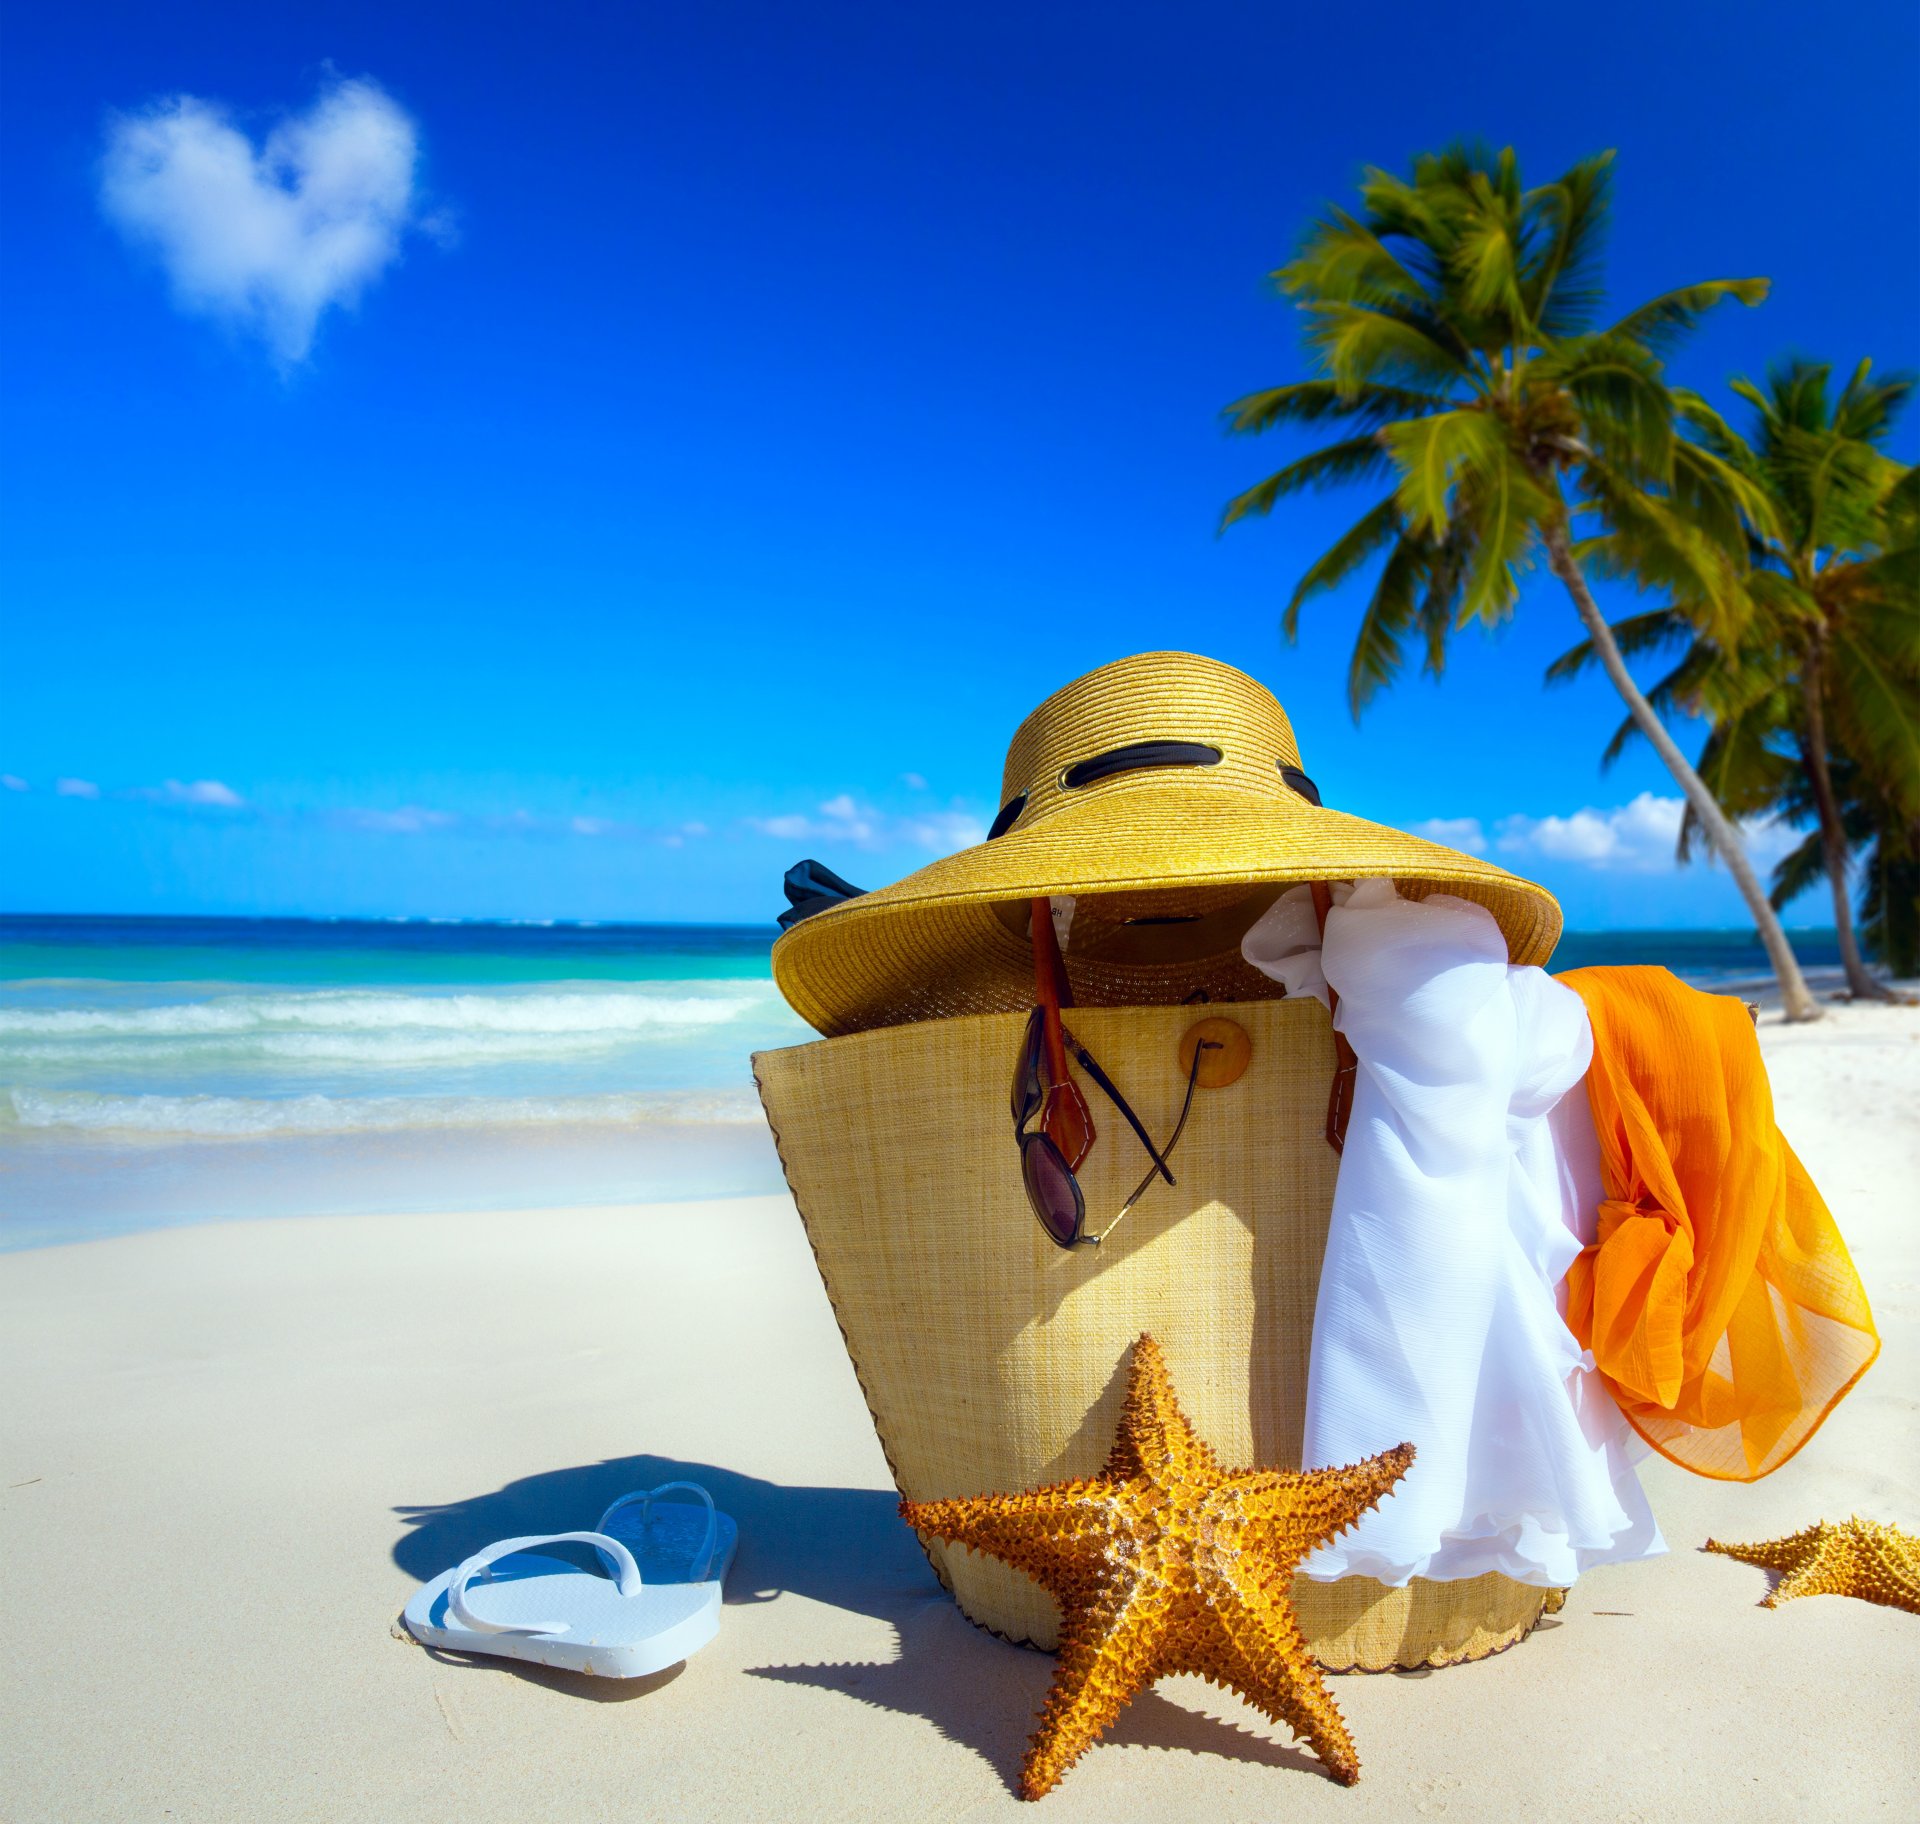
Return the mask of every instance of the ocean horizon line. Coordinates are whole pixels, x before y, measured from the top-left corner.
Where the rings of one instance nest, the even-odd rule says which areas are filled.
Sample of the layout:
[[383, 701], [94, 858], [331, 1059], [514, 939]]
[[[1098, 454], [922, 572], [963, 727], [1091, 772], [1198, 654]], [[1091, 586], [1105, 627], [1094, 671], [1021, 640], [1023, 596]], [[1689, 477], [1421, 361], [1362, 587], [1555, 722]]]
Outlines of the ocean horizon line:
[[[369, 927], [422, 926], [448, 928], [627, 930], [644, 931], [677, 930], [762, 931], [763, 922], [738, 920], [601, 919], [385, 914], [172, 913], [78, 912], [21, 912], [0, 910], [0, 927], [38, 923], [95, 924], [126, 923], [173, 924], [296, 925], [330, 927], [349, 925]], [[778, 932], [775, 919], [764, 920], [765, 929]]]
[[[141, 924], [157, 926], [223, 925], [392, 928], [415, 927], [454, 929], [642, 931], [702, 931], [765, 935], [770, 944], [779, 934], [776, 920], [676, 919], [607, 919], [391, 914], [107, 912], [21, 912], [0, 910], [0, 929], [39, 923], [76, 925]], [[1715, 924], [1648, 923], [1565, 926], [1561, 937], [1623, 934], [1679, 934], [1758, 937], [1757, 929], [1749, 923]], [[1786, 924], [1787, 934], [1817, 939], [1837, 936], [1832, 924]]]

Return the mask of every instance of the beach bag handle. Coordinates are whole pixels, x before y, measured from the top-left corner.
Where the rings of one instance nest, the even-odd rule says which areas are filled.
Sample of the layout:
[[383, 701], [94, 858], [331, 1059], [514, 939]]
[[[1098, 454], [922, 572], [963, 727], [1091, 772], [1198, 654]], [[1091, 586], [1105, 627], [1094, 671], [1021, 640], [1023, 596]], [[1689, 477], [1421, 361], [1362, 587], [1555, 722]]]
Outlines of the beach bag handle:
[[[1357, 1070], [1357, 1056], [1345, 1035], [1336, 1025], [1334, 1033], [1336, 1064], [1327, 1107], [1325, 1138], [1336, 1153], [1342, 1153], [1353, 1101]], [[1332, 905], [1330, 882], [1316, 881], [1309, 886], [1318, 930], [1324, 944], [1325, 925]], [[1328, 984], [1329, 1013], [1337, 1016], [1340, 996]]]

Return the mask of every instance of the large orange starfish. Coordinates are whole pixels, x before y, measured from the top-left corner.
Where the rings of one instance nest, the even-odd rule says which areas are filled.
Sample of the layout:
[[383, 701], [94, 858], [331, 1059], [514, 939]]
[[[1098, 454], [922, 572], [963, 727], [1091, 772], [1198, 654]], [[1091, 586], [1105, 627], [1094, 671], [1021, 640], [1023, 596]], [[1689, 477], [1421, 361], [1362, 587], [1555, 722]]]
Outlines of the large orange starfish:
[[1763, 1602], [1771, 1608], [1798, 1597], [1827, 1593], [1847, 1595], [1920, 1613], [1920, 1540], [1896, 1527], [1855, 1518], [1839, 1524], [1822, 1522], [1782, 1539], [1743, 1546], [1708, 1539], [1705, 1549], [1773, 1570], [1780, 1578]]
[[1057, 1673], [1022, 1768], [1021, 1796], [1036, 1800], [1104, 1732], [1134, 1695], [1164, 1675], [1189, 1672], [1234, 1690], [1273, 1721], [1290, 1726], [1343, 1784], [1358, 1779], [1359, 1762], [1345, 1725], [1300, 1632], [1288, 1599], [1295, 1566], [1313, 1547], [1343, 1530], [1392, 1489], [1414, 1460], [1410, 1443], [1350, 1468], [1313, 1471], [1225, 1470], [1180, 1411], [1162, 1352], [1149, 1334], [1136, 1343], [1118, 1436], [1102, 1474], [1026, 1492], [900, 1504], [904, 1519], [925, 1533], [990, 1554], [1025, 1572], [1055, 1595], [1063, 1614]]

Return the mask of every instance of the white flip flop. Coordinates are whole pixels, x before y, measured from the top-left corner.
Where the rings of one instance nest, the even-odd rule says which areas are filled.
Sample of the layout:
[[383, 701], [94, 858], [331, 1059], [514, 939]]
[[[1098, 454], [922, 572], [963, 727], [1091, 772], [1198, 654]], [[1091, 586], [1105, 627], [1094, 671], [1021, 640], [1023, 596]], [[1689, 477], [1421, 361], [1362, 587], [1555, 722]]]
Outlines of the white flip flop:
[[[718, 1631], [723, 1582], [738, 1540], [737, 1526], [696, 1482], [673, 1482], [623, 1497], [607, 1510], [596, 1530], [518, 1537], [496, 1542], [425, 1585], [409, 1601], [401, 1619], [422, 1644], [460, 1652], [513, 1658], [599, 1676], [631, 1679], [667, 1668], [705, 1646]], [[593, 1545], [608, 1575], [597, 1575], [534, 1548], [570, 1542]], [[705, 1509], [686, 1501], [656, 1502], [677, 1489], [693, 1493]]]

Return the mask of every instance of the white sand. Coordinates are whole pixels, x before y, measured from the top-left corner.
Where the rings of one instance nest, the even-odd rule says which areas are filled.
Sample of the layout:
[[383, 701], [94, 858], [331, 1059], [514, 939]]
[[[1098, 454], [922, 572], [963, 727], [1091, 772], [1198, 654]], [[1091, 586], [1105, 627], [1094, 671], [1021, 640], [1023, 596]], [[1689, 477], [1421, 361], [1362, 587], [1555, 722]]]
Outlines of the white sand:
[[[784, 1199], [634, 1209], [258, 1222], [155, 1233], [1, 1258], [0, 1818], [46, 1820], [962, 1818], [1014, 1810], [1011, 1780], [1052, 1662], [974, 1631], [939, 1591], [894, 1510], [887, 1473], [797, 1223]], [[1912, 1819], [1920, 1810], [1920, 1618], [1831, 1597], [1763, 1611], [1764, 1573], [1697, 1550], [1708, 1534], [1753, 1540], [1854, 1511], [1920, 1528], [1920, 1012], [1843, 1009], [1815, 1029], [1765, 1028], [1782, 1118], [1848, 1233], [1886, 1339], [1881, 1363], [1799, 1458], [1757, 1487], [1709, 1484], [1655, 1462], [1646, 1475], [1673, 1554], [1584, 1579], [1558, 1622], [1496, 1660], [1436, 1673], [1336, 1681], [1365, 1766], [1357, 1789], [1336, 1788], [1281, 1733], [1195, 1680], [1145, 1695], [1045, 1803], [1052, 1818]], [[591, 1523], [608, 1497], [676, 1473], [699, 1475], [743, 1525], [721, 1636], [684, 1669], [630, 1686], [434, 1656], [387, 1633], [414, 1583], [496, 1536]]]

